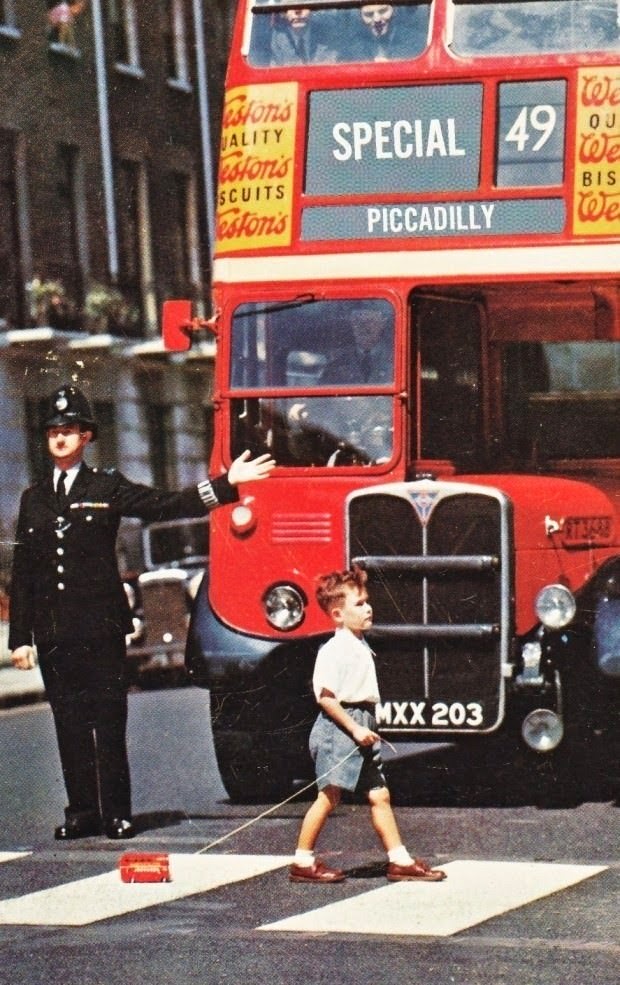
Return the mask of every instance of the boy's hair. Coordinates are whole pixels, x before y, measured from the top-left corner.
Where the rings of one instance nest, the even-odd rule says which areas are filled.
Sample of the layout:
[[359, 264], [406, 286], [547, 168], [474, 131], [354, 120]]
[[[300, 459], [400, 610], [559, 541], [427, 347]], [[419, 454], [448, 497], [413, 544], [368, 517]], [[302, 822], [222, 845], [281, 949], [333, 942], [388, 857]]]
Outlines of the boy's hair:
[[368, 577], [366, 571], [355, 564], [351, 569], [335, 572], [318, 577], [316, 583], [316, 598], [321, 609], [328, 614], [335, 607], [344, 601], [347, 588], [357, 588], [360, 592], [364, 589]]

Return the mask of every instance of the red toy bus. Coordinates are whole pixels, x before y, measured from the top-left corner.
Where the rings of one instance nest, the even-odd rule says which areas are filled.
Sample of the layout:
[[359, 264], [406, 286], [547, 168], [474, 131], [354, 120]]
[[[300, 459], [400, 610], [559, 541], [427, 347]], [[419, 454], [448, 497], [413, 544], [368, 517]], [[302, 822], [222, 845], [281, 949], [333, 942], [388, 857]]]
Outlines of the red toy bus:
[[[188, 656], [195, 682], [210, 688], [215, 745], [222, 777], [232, 799], [278, 795], [308, 773], [306, 739], [315, 711], [309, 684], [318, 645], [331, 630], [314, 599], [315, 576], [356, 562], [367, 568], [375, 621], [371, 636], [381, 686], [380, 729], [390, 742], [466, 741], [482, 755], [499, 737], [531, 764], [554, 763], [550, 775], [562, 788], [582, 757], [588, 768], [617, 760], [620, 675], [620, 9], [616, 0], [396, 0], [391, 4], [365, 4], [355, 0], [306, 0], [305, 4], [244, 0], [239, 6], [229, 66], [221, 143], [211, 328], [217, 334], [215, 470], [223, 469], [244, 449], [272, 453], [279, 464], [270, 481], [246, 489], [239, 505], [212, 514], [210, 567], [192, 619]], [[194, 327], [189, 302], [171, 302], [164, 313], [165, 338], [170, 349], [188, 347]]]

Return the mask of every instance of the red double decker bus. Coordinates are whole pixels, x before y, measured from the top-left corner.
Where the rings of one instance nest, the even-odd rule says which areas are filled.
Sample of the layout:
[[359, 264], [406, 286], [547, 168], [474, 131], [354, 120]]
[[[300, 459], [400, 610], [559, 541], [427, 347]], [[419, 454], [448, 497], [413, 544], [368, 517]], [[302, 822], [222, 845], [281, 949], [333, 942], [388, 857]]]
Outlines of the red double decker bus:
[[[577, 752], [587, 747], [589, 768], [617, 756], [620, 679], [620, 15], [617, 0], [398, 0], [388, 5], [353, 0], [306, 0], [305, 4], [244, 0], [239, 5], [228, 74], [220, 154], [212, 328], [217, 333], [214, 469], [225, 469], [240, 451], [270, 452], [279, 464], [270, 481], [245, 490], [239, 505], [212, 514], [210, 567], [194, 613], [188, 646], [194, 681], [210, 688], [215, 746], [224, 782], [232, 798], [277, 795], [308, 774], [306, 739], [315, 712], [309, 684], [317, 647], [331, 628], [313, 598], [316, 575], [358, 563], [367, 570], [375, 620], [372, 634], [382, 697], [377, 713], [381, 732], [391, 742], [465, 741], [481, 754], [500, 736], [535, 763], [552, 762], [555, 780], [574, 771]], [[168, 347], [185, 348], [194, 327], [188, 302], [171, 302], [164, 313]]]

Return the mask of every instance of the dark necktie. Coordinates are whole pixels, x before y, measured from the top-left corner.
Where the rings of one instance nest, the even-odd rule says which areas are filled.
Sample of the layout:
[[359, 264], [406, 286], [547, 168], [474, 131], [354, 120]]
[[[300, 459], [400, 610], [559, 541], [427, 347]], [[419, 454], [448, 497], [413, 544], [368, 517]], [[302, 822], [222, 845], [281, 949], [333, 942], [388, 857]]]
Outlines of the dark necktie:
[[303, 64], [309, 63], [309, 55], [308, 44], [306, 36], [302, 33], [298, 40], [297, 45], [297, 49], [300, 60]]
[[67, 473], [65, 471], [61, 471], [57, 480], [56, 493], [58, 503], [61, 508], [66, 504], [67, 495], [65, 481], [67, 477]]

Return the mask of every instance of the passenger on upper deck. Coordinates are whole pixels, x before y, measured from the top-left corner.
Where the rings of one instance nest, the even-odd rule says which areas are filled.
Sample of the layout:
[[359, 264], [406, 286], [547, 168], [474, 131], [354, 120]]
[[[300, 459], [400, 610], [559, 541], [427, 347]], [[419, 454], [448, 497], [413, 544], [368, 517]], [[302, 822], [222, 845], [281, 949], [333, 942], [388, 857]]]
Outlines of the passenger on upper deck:
[[336, 53], [322, 34], [312, 11], [306, 7], [297, 7], [276, 13], [270, 41], [270, 52], [269, 65], [278, 66], [317, 63], [328, 63], [336, 61]]
[[339, 61], [383, 61], [413, 58], [422, 51], [427, 40], [428, 9], [426, 5], [419, 5], [405, 8], [387, 4], [364, 4], [354, 14], [354, 34], [349, 43], [339, 54]]

